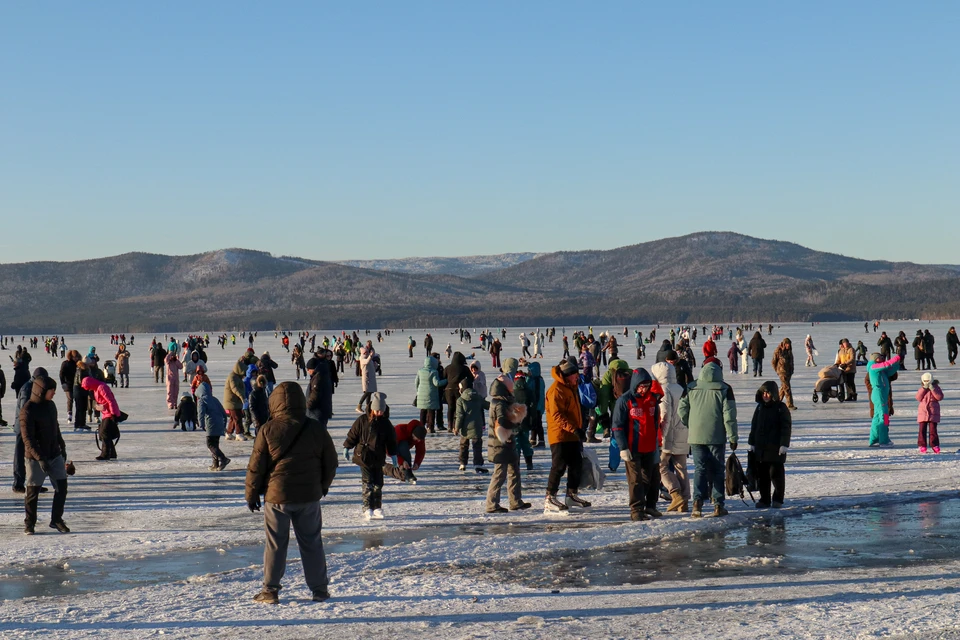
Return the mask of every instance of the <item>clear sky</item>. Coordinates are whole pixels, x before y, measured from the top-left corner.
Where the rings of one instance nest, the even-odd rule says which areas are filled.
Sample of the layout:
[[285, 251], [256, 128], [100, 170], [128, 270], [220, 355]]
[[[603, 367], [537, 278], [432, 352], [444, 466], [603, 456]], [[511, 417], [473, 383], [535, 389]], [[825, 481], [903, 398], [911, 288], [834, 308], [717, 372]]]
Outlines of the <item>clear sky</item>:
[[960, 2], [847, 1], [843, 2], [417, 2], [22, 2], [0, 1], [0, 262], [89, 258], [135, 250], [184, 254], [234, 246], [324, 260], [608, 248], [708, 229], [731, 230], [861, 257], [956, 263], [960, 221]]

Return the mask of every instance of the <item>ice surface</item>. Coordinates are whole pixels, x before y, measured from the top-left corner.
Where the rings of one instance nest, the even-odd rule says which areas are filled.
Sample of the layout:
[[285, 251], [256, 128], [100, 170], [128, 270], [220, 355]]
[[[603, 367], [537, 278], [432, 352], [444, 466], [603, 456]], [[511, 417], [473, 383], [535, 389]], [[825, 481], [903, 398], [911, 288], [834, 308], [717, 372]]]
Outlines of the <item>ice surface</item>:
[[[960, 567], [956, 561], [824, 570], [779, 577], [776, 567], [748, 577], [710, 577], [637, 586], [584, 586], [553, 593], [472, 570], [477, 564], [515, 561], [525, 571], [537, 571], [529, 556], [576, 550], [600, 550], [631, 542], [682, 544], [684, 537], [746, 528], [757, 512], [729, 499], [730, 518], [697, 520], [670, 516], [651, 523], [630, 523], [622, 472], [610, 475], [603, 492], [586, 492], [594, 508], [561, 524], [536, 509], [494, 517], [482, 512], [486, 478], [457, 472], [455, 437], [438, 436], [428, 439], [428, 453], [416, 487], [387, 481], [383, 501], [388, 520], [369, 524], [359, 519], [359, 470], [344, 462], [323, 508], [325, 532], [338, 539], [412, 531], [406, 541], [330, 553], [331, 601], [311, 604], [299, 564], [289, 563], [280, 607], [268, 608], [251, 603], [262, 575], [257, 564], [191, 579], [117, 590], [6, 600], [0, 610], [0, 636], [13, 638], [66, 632], [71, 637], [345, 637], [395, 636], [398, 628], [415, 637], [501, 637], [505, 629], [528, 638], [589, 637], [829, 637], [951, 632]], [[149, 335], [139, 335], [132, 351], [132, 388], [115, 390], [122, 409], [132, 416], [123, 426], [118, 462], [97, 463], [93, 435], [63, 432], [78, 474], [71, 480], [65, 518], [75, 533], [63, 536], [45, 527], [50, 496], [41, 499], [41, 519], [36, 537], [22, 536], [22, 499], [11, 492], [0, 504], [0, 574], [20, 575], [31, 567], [123, 560], [135, 565], [140, 557], [189, 550], [229, 548], [262, 542], [262, 517], [248, 513], [243, 500], [244, 461], [253, 443], [221, 443], [233, 463], [223, 474], [211, 473], [202, 434], [174, 432], [161, 385], [154, 385], [148, 362]], [[879, 335], [856, 324], [782, 325], [768, 338], [766, 371], [776, 342], [789, 336], [797, 348], [793, 445], [788, 456], [786, 515], [873, 506], [902, 500], [935, 502], [957, 494], [960, 439], [956, 434], [958, 375], [947, 363], [944, 337], [949, 323], [888, 322], [880, 327], [892, 334], [929, 327], [937, 339], [937, 372], [946, 396], [941, 427], [942, 455], [916, 452], [916, 393], [920, 372], [908, 371], [894, 385], [893, 449], [868, 449], [869, 418], [865, 394], [858, 403], [815, 405], [809, 399], [819, 367], [803, 368], [802, 339], [811, 332], [819, 350], [818, 366], [829, 362], [840, 338], [863, 339], [872, 353]], [[395, 422], [413, 418], [413, 375], [422, 362], [423, 348], [406, 357], [407, 335], [423, 345], [423, 330], [398, 332], [377, 346], [385, 364], [378, 385], [387, 393]], [[349, 373], [336, 391], [331, 433], [339, 446], [354, 417], [360, 381]], [[738, 394], [740, 433], [745, 441], [759, 379], [727, 375]], [[215, 392], [221, 396], [225, 373], [247, 345], [238, 335], [237, 346], [208, 349]], [[523, 475], [524, 496], [536, 505], [542, 499], [549, 463], [547, 452], [537, 451], [534, 471]], [[255, 346], [258, 354], [267, 349], [281, 365], [280, 379], [291, 379], [294, 370], [274, 333], [261, 332]], [[107, 336], [67, 336], [68, 346], [84, 353], [94, 344], [102, 357], [114, 354]], [[13, 437], [2, 431], [0, 473], [10, 477]], [[632, 328], [620, 352], [631, 365], [652, 365], [655, 344], [640, 364], [633, 357]], [[430, 331], [441, 348], [448, 342], [468, 355], [473, 351], [444, 329]], [[518, 333], [531, 327], [508, 329], [504, 356], [519, 356]], [[559, 326], [557, 341], [545, 344], [546, 366], [560, 360]], [[34, 352], [34, 366], [60, 367], [40, 350]], [[14, 400], [9, 392], [3, 400], [3, 416], [12, 418]], [[856, 549], [858, 540], [838, 537], [836, 549]], [[489, 358], [475, 350], [490, 381]], [[726, 338], [719, 341], [721, 356], [730, 345]]]

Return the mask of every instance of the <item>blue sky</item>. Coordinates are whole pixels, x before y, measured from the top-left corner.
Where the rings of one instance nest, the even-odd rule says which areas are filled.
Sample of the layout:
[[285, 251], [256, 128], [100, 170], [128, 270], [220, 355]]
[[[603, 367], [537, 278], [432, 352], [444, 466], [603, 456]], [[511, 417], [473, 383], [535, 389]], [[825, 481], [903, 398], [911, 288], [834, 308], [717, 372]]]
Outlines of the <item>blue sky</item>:
[[925, 262], [960, 262], [952, 250], [960, 233], [960, 2], [685, 2], [403, 2], [363, 3], [302, 2], [31, 2], [6, 1], [0, 12], [0, 261], [93, 258], [136, 250], [184, 254], [235, 246], [322, 260], [609, 248], [702, 230], [730, 230], [856, 256]]

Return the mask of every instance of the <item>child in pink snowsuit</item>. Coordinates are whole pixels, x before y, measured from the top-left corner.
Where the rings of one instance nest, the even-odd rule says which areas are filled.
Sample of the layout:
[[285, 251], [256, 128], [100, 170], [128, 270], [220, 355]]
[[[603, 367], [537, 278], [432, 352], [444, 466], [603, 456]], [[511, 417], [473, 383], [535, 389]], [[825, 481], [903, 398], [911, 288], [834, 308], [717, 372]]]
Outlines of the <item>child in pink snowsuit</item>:
[[937, 428], [940, 418], [940, 402], [945, 398], [938, 381], [933, 379], [929, 372], [921, 376], [921, 387], [915, 396], [918, 403], [918, 414], [917, 418], [919, 427], [918, 444], [918, 451], [925, 454], [928, 444], [928, 428], [929, 430], [929, 443], [934, 453], [940, 454], [940, 446]]

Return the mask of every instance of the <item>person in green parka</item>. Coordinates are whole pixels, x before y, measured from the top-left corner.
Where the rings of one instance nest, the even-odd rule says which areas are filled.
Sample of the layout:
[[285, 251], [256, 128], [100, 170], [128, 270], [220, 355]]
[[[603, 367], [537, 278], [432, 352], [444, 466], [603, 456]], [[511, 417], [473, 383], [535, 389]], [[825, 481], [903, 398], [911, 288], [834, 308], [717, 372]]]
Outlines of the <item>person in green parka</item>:
[[415, 405], [420, 411], [420, 422], [427, 428], [429, 433], [434, 434], [437, 414], [440, 408], [440, 388], [446, 385], [446, 380], [440, 378], [437, 371], [437, 360], [430, 355], [424, 359], [424, 366], [418, 370], [415, 385], [417, 397]]

